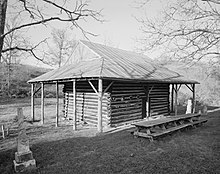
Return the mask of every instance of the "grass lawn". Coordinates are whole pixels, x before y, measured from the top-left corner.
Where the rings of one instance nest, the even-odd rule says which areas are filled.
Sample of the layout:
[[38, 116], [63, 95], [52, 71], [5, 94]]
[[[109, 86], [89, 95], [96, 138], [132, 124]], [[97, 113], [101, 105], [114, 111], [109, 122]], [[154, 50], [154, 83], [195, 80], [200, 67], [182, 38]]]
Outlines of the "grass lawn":
[[[214, 173], [220, 173], [220, 111], [216, 111], [208, 114], [208, 122], [200, 127], [172, 134], [151, 143], [147, 139], [139, 138], [135, 138], [126, 130], [114, 133], [95, 136], [95, 129], [80, 130], [75, 133], [70, 126], [52, 127], [35, 125], [28, 128], [27, 132], [30, 138], [31, 148], [37, 163], [37, 169], [28, 173], [54, 174], [63, 173], [78, 174], [83, 173], [98, 173], [102, 174], [107, 173], [164, 173], [168, 174], [185, 173], [197, 173], [201, 174]], [[16, 140], [14, 136], [4, 140], [0, 139], [0, 174], [13, 173], [13, 166], [14, 154], [16, 150]]]

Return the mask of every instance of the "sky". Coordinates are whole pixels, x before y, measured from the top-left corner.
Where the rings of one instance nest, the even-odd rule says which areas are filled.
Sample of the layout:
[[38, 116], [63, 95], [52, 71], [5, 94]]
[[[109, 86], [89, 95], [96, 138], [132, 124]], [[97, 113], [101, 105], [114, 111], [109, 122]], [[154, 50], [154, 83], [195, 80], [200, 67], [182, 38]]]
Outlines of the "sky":
[[[140, 26], [135, 17], [140, 17], [144, 14], [150, 17], [156, 17], [159, 13], [163, 5], [163, 3], [159, 0], [150, 1], [147, 5], [145, 5], [144, 9], [137, 8], [137, 3], [135, 3], [136, 0], [91, 0], [89, 8], [96, 10], [102, 10], [101, 14], [103, 15], [105, 22], [101, 23], [90, 19], [85, 22], [79, 23], [85, 30], [93, 33], [97, 35], [96, 37], [87, 35], [90, 41], [111, 46], [126, 50], [133, 51], [136, 49], [137, 45], [136, 39], [141, 37], [141, 33], [139, 29]], [[48, 25], [49, 27], [40, 26], [29, 29], [28, 33], [32, 41], [36, 43], [40, 42], [44, 38], [49, 37], [51, 31], [50, 27], [57, 28], [64, 28], [67, 26], [62, 23], [53, 23], [53, 22]], [[76, 29], [70, 30], [71, 36], [75, 39], [86, 39], [80, 31]], [[38, 62], [31, 60], [25, 60], [24, 64], [25, 63], [31, 63], [42, 67], [42, 64]]]
[[[102, 24], [95, 23], [92, 21], [88, 22], [85, 28], [94, 33], [100, 35], [96, 37], [89, 37], [91, 41], [109, 45], [123, 49], [131, 51], [135, 49], [136, 44], [135, 42], [136, 38], [140, 37], [141, 33], [139, 29], [140, 26], [135, 17], [143, 16], [143, 10], [137, 7], [137, 3], [135, 3], [135, 0], [91, 0], [91, 7], [95, 9], [103, 9], [102, 13], [104, 17], [103, 17], [106, 21]], [[152, 17], [157, 15], [161, 6], [159, 0], [155, 0], [150, 2], [146, 5], [144, 10], [147, 15]]]

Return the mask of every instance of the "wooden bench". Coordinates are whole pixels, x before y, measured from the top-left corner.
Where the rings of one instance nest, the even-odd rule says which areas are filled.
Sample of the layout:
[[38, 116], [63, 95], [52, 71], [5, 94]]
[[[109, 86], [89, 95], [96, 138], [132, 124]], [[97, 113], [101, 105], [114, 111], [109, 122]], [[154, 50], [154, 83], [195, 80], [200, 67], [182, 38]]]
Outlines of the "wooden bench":
[[[182, 115], [170, 117], [168, 117], [160, 119], [148, 121], [142, 121], [134, 124], [132, 124], [136, 126], [136, 130], [133, 134], [134, 136], [148, 138], [152, 141], [156, 138], [173, 132], [184, 129], [188, 127], [194, 127], [208, 121], [207, 119], [200, 119], [201, 114], [190, 114], [186, 115]], [[151, 131], [156, 127], [160, 128], [159, 129], [158, 131]], [[167, 128], [169, 124], [173, 125], [171, 127]]]

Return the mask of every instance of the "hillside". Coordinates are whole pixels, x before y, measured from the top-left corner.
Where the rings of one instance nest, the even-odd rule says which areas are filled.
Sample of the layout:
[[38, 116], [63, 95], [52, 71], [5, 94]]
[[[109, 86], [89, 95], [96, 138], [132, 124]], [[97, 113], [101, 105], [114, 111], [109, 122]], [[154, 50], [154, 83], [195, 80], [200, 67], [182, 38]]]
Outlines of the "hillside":
[[[220, 103], [220, 100], [219, 102], [220, 96], [220, 67], [218, 66], [209, 66], [208, 64], [202, 63], [198, 63], [191, 66], [188, 64], [186, 64], [179, 62], [172, 61], [172, 62], [163, 63], [163, 66], [167, 67], [169, 69], [177, 72], [181, 74], [190, 79], [198, 81], [200, 84], [196, 85], [196, 100], [204, 104], [218, 105], [219, 107]], [[186, 88], [183, 87], [181, 91], [179, 91], [183, 93], [179, 96], [183, 98], [191, 97], [192, 93], [185, 87]], [[184, 94], [187, 93], [187, 95]]]
[[[12, 64], [9, 72], [9, 68], [6, 65], [2, 64], [0, 64], [0, 97], [4, 98], [7, 97], [24, 97], [29, 95], [30, 87], [30, 85], [26, 82], [29, 80], [45, 73], [51, 70], [49, 69], [44, 68], [28, 65], [16, 64]], [[10, 75], [9, 77], [9, 73], [10, 71]]]

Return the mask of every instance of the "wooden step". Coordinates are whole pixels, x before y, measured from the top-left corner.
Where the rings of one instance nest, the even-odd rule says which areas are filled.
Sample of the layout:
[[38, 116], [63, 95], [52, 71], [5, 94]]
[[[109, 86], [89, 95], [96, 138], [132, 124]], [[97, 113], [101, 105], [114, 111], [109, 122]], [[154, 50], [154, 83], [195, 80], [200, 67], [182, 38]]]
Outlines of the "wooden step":
[[208, 121], [207, 119], [199, 119], [201, 120], [191, 122], [191, 124], [190, 122], [191, 126], [198, 125], [204, 123]]
[[168, 134], [172, 132], [180, 130], [185, 128], [188, 127], [192, 126], [191, 123], [189, 124], [185, 124], [173, 127], [167, 129], [160, 132], [156, 132], [151, 134], [151, 136], [156, 137], [162, 136], [163, 135]]

